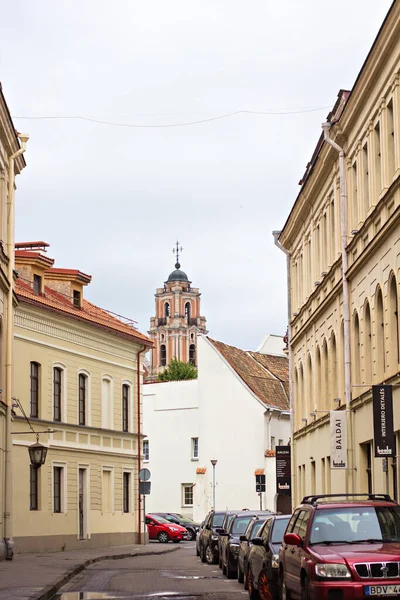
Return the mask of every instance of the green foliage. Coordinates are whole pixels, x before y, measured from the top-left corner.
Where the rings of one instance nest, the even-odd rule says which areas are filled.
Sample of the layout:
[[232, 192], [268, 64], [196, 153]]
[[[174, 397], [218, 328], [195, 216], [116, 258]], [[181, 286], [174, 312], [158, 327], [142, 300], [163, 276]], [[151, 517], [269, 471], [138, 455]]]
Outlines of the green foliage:
[[175, 358], [173, 358], [167, 368], [157, 376], [159, 381], [170, 381], [189, 380], [197, 378], [197, 369], [191, 364], [186, 363]]

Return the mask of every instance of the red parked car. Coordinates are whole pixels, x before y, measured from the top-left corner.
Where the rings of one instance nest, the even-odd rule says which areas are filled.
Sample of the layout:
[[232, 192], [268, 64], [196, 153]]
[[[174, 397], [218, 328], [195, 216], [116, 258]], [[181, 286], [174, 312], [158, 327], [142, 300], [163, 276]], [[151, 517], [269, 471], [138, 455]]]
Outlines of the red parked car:
[[302, 600], [366, 600], [375, 597], [400, 598], [400, 506], [385, 494], [331, 494], [305, 497], [300, 506], [296, 508], [287, 526], [279, 556], [279, 577], [280, 595], [283, 600], [298, 598]]
[[175, 543], [179, 543], [180, 541], [190, 539], [187, 530], [181, 526], [166, 520], [166, 519], [157, 515], [149, 514], [145, 518], [146, 523], [150, 540], [158, 539], [159, 543], [167, 543], [171, 540]]

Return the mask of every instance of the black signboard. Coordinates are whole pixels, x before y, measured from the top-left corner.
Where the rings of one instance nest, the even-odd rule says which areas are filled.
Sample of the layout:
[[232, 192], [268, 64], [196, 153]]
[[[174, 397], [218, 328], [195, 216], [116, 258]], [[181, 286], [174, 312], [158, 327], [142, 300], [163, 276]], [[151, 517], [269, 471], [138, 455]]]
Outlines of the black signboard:
[[393, 409], [392, 386], [388, 385], [372, 386], [373, 411], [374, 433], [375, 457], [385, 458], [389, 456], [395, 456], [395, 442], [393, 420]]
[[266, 491], [266, 478], [264, 474], [260, 475], [256, 475], [256, 491], [257, 493], [261, 493]]
[[291, 446], [276, 446], [276, 490], [278, 494], [286, 495], [291, 497]]
[[139, 484], [139, 493], [142, 495], [149, 495], [151, 490], [151, 482], [149, 481], [140, 481]]

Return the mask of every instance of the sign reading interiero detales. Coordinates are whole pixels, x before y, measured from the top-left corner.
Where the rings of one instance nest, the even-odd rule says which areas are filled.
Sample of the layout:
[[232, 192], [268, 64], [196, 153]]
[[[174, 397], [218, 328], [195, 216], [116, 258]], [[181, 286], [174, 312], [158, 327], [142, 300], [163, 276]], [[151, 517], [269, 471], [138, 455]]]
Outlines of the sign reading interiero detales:
[[377, 385], [372, 387], [373, 413], [375, 457], [385, 458], [395, 455], [395, 441], [393, 421], [393, 410], [392, 385]]
[[286, 495], [291, 496], [291, 445], [285, 446], [276, 446], [276, 490], [278, 494]]

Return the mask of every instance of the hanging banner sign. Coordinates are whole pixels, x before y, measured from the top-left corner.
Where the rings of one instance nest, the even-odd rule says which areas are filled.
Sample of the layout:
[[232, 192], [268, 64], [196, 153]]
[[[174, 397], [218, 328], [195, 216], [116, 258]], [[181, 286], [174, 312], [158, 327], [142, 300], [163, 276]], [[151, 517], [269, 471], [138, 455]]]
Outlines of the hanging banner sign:
[[286, 495], [291, 497], [291, 445], [285, 446], [276, 446], [276, 490], [278, 494]]
[[388, 385], [383, 385], [379, 386], [372, 386], [373, 413], [375, 457], [385, 458], [389, 456], [395, 456], [395, 441], [393, 421], [393, 409], [392, 386]]
[[331, 469], [335, 469], [342, 470], [347, 468], [347, 423], [346, 410], [341, 411], [330, 411], [330, 424], [331, 446], [331, 454], [330, 458], [331, 465]]

